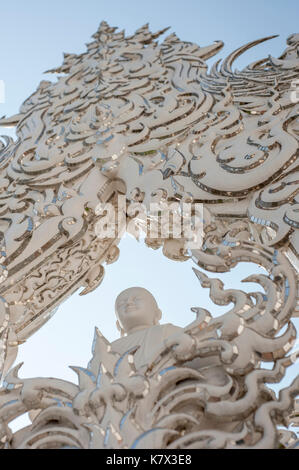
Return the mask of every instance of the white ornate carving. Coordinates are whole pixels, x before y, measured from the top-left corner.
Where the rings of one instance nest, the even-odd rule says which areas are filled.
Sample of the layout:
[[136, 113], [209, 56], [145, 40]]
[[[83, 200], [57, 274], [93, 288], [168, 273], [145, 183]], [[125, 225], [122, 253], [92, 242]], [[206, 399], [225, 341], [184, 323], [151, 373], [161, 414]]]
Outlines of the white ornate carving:
[[[235, 305], [219, 319], [198, 308], [196, 321], [184, 329], [177, 349], [162, 341], [160, 353], [146, 364], [140, 364], [137, 349], [124, 356], [98, 334], [93, 357], [87, 369], [78, 370], [79, 386], [53, 379], [18, 379], [16, 367], [9, 373], [0, 395], [1, 441], [4, 447], [198, 447], [293, 447], [296, 438], [287, 431], [278, 431], [277, 426], [298, 421], [293, 399], [299, 392], [298, 379], [276, 399], [265, 383], [280, 380], [286, 368], [294, 362], [296, 355], [287, 356], [296, 337], [291, 317], [297, 315], [298, 211], [297, 205], [298, 103], [292, 99], [292, 85], [299, 75], [299, 34], [288, 37], [288, 47], [278, 59], [272, 57], [252, 63], [241, 72], [232, 72], [232, 63], [243, 51], [269, 38], [254, 41], [242, 47], [208, 71], [205, 60], [216, 54], [223, 44], [219, 41], [205, 48], [180, 40], [172, 33], [160, 45], [156, 40], [163, 31], [151, 33], [146, 25], [129, 38], [102, 22], [84, 54], [65, 54], [62, 66], [52, 70], [61, 74], [56, 83], [43, 81], [21, 107], [18, 115], [0, 121], [0, 125], [16, 125], [17, 141], [4, 137], [0, 147], [1, 247], [0, 286], [2, 298], [0, 305], [1, 367], [5, 373], [14, 361], [18, 345], [44, 323], [63, 299], [84, 285], [84, 295], [97, 287], [104, 274], [103, 262], [114, 262], [118, 257], [117, 239], [99, 239], [94, 230], [99, 217], [94, 210], [98, 203], [109, 201], [117, 206], [117, 193], [126, 194], [128, 200], [150, 203], [151, 199], [201, 202], [205, 204], [203, 248], [187, 253], [184, 239], [147, 239], [145, 243], [154, 248], [162, 246], [165, 256], [182, 261], [192, 257], [197, 265], [214, 272], [227, 272], [242, 260], [264, 265], [269, 274], [250, 277], [265, 290], [250, 295], [238, 290], [224, 290], [221, 282], [195, 271], [203, 287], [209, 287], [215, 303]], [[40, 410], [31, 426], [12, 435], [8, 422], [24, 412]], [[260, 361], [272, 361], [273, 370], [262, 370]], [[279, 337], [279, 332], [288, 323], [288, 330]]]
[[[299, 379], [281, 393], [278, 400], [267, 384], [281, 379], [286, 368], [297, 359], [296, 355], [287, 356], [294, 342], [295, 330], [291, 323], [285, 333], [275, 338], [276, 323], [287, 320], [289, 298], [282, 301], [283, 287], [278, 288], [269, 276], [259, 276], [250, 280], [260, 283], [270, 298], [260, 293], [249, 294], [236, 290], [224, 291], [220, 281], [210, 279], [195, 269], [202, 286], [210, 288], [213, 302], [227, 304], [233, 301], [234, 307], [223, 316], [214, 319], [207, 310], [195, 308], [196, 320], [184, 329], [169, 325], [159, 325], [157, 322], [161, 314], [153, 297], [144, 289], [132, 288], [119, 295], [116, 304], [118, 321], [125, 336], [111, 344], [96, 330], [92, 358], [87, 368], [73, 367], [79, 378], [79, 386], [57, 379], [18, 379], [19, 365], [9, 373], [0, 394], [0, 410], [3, 424], [28, 410], [33, 418], [33, 425], [12, 434], [6, 424], [2, 426], [2, 442], [4, 448], [62, 448], [67, 447], [96, 448], [268, 448], [294, 446], [296, 439], [295, 433], [276, 429], [277, 424], [286, 425], [294, 419], [294, 414], [289, 417], [294, 395], [299, 394]], [[280, 266], [271, 271], [290, 285], [290, 297], [294, 300], [294, 280], [292, 272], [287, 266]], [[273, 369], [264, 369], [259, 366], [261, 360], [273, 363]]]

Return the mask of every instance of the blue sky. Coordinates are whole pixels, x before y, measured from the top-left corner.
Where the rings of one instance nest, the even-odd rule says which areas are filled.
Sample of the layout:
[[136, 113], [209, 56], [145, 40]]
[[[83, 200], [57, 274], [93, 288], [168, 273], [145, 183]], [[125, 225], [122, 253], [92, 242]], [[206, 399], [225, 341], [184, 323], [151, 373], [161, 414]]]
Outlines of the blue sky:
[[[221, 38], [226, 45], [216, 58], [223, 58], [240, 45], [258, 38], [277, 34], [281, 35], [249, 51], [236, 62], [236, 67], [240, 69], [252, 61], [270, 55], [279, 56], [284, 49], [286, 38], [298, 29], [299, 3], [295, 0], [253, 0], [246, 2], [235, 0], [187, 0], [183, 1], [171, 0], [104, 0], [43, 0], [11, 0], [1, 4], [0, 55], [1, 70], [0, 77], [6, 83], [6, 102], [0, 105], [0, 116], [16, 114], [23, 100], [32, 93], [40, 81], [52, 77], [42, 74], [46, 70], [62, 63], [62, 52], [76, 53], [83, 52], [86, 44], [102, 19], [130, 33], [147, 22], [153, 31], [168, 26], [182, 39], [195, 42], [203, 46]], [[191, 269], [191, 262], [177, 263], [167, 260], [159, 251], [155, 252], [127, 237], [120, 244], [121, 256], [117, 263], [107, 267], [105, 279], [100, 287], [88, 296], [80, 297], [76, 294], [62, 305], [54, 317], [38, 332], [21, 347], [17, 362], [25, 361], [20, 376], [54, 376], [74, 380], [76, 375], [66, 366], [71, 365], [85, 365], [89, 359], [94, 327], [96, 324], [108, 339], [112, 340], [119, 336], [114, 324], [114, 299], [121, 290], [134, 285], [141, 285], [154, 293], [163, 312], [163, 323], [170, 322], [183, 326], [194, 319], [189, 307], [202, 306], [216, 313], [223, 312], [209, 301], [207, 289], [201, 289]], [[243, 264], [236, 268], [233, 273], [224, 275], [228, 287], [245, 288], [238, 282], [252, 272], [252, 265], [247, 266]], [[1, 134], [11, 134], [11, 132], [0, 128]]]

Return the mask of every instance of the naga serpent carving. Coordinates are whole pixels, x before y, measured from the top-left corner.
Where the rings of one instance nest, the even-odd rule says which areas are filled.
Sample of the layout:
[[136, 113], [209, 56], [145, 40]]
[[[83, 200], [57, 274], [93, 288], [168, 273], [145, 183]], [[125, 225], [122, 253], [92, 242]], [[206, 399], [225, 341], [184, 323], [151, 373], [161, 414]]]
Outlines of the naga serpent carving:
[[[296, 361], [297, 353], [289, 354], [297, 334], [290, 318], [297, 315], [299, 223], [298, 188], [298, 102], [291, 93], [293, 85], [299, 78], [299, 34], [291, 35], [281, 56], [258, 60], [241, 71], [232, 71], [233, 61], [247, 49], [270, 38], [263, 38], [241, 47], [209, 70], [205, 62], [223, 47], [221, 40], [205, 47], [182, 41], [173, 33], [160, 43], [157, 38], [167, 30], [151, 33], [147, 25], [128, 37], [103, 21], [83, 54], [64, 54], [64, 64], [50, 71], [59, 75], [56, 82], [42, 81], [37, 89], [21, 106], [19, 114], [0, 120], [0, 125], [16, 126], [17, 140], [2, 136], [0, 151], [1, 301], [0, 305], [1, 365], [4, 376], [15, 360], [18, 346], [46, 322], [65, 298], [84, 285], [84, 295], [99, 286], [104, 274], [103, 264], [117, 261], [119, 238], [101, 239], [95, 234], [95, 225], [100, 218], [95, 209], [100, 202], [111, 202], [116, 208], [119, 194], [125, 195], [128, 202], [142, 202], [148, 206], [151, 200], [204, 203], [204, 242], [201, 249], [186, 251], [183, 240], [165, 239], [147, 240], [148, 246], [161, 247], [168, 258], [182, 261], [191, 257], [198, 266], [212, 272], [227, 272], [241, 261], [249, 261], [263, 266], [269, 274], [252, 276], [249, 280], [259, 283], [264, 291], [247, 294], [238, 290], [224, 290], [221, 281], [208, 278], [197, 270], [196, 274], [203, 287], [209, 287], [214, 303], [235, 305], [224, 316], [213, 319], [210, 313], [196, 308], [197, 318], [186, 330], [196, 347], [179, 358], [171, 347], [166, 349], [149, 370], [140, 375], [126, 357], [115, 373], [115, 363], [121, 359], [109, 352], [107, 342], [98, 334], [93, 358], [87, 369], [79, 371], [79, 386], [53, 379], [18, 379], [18, 366], [10, 371], [0, 392], [1, 444], [5, 447], [178, 447], [292, 447], [297, 446], [295, 433], [278, 429], [278, 425], [299, 424], [295, 400], [299, 392], [298, 378], [276, 398], [265, 384], [281, 380], [287, 367]], [[228, 379], [218, 389], [208, 384], [188, 363], [206, 356], [218, 357]], [[8, 422], [23, 412], [41, 409], [31, 427], [12, 435]], [[97, 406], [90, 397], [97, 384], [100, 363], [104, 364], [102, 404]], [[192, 409], [183, 400], [184, 393], [190, 394]], [[263, 369], [261, 361], [273, 364], [272, 370]], [[140, 415], [142, 409], [149, 410], [147, 421]], [[212, 331], [214, 340], [207, 341]], [[176, 404], [172, 409], [171, 396]]]

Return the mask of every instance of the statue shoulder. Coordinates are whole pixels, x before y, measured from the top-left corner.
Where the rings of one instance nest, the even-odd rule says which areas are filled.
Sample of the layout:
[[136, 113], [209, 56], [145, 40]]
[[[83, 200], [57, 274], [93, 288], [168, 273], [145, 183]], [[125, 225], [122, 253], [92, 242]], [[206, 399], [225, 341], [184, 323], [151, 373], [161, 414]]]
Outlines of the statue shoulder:
[[171, 323], [167, 323], [167, 324], [158, 325], [159, 327], [163, 329], [163, 337], [166, 337], [164, 338], [171, 336], [175, 334], [181, 333], [183, 332], [183, 328], [172, 324]]

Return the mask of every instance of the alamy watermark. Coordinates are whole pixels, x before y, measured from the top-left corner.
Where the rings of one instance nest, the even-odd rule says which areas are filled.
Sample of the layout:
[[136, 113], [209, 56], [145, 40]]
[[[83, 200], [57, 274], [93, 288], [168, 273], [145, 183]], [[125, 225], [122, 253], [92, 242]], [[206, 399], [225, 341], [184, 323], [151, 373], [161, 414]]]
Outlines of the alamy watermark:
[[291, 82], [291, 86], [290, 99], [292, 103], [298, 103], [299, 101], [299, 79], [296, 79]]
[[111, 238], [121, 238], [126, 231], [139, 240], [143, 232], [147, 239], [184, 239], [186, 249], [197, 249], [202, 246], [203, 234], [203, 204], [197, 203], [163, 202], [151, 202], [148, 207], [144, 203], [134, 202], [128, 204], [125, 196], [119, 195], [118, 200], [117, 207], [110, 203], [102, 203], [98, 204], [95, 210], [95, 214], [100, 217], [95, 226], [95, 231], [97, 236], [102, 239]]

